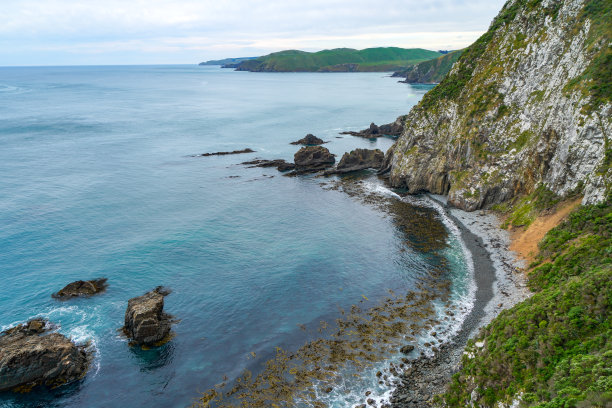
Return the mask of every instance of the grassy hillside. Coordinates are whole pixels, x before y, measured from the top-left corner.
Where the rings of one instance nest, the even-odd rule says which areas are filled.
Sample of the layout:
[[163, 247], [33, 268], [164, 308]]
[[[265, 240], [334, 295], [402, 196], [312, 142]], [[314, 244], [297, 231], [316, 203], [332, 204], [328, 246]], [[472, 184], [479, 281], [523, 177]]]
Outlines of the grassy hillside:
[[441, 53], [422, 49], [407, 49], [392, 47], [380, 47], [361, 50], [344, 48], [325, 50], [313, 53], [295, 50], [290, 50], [274, 53], [249, 61], [245, 61], [238, 65], [237, 70], [259, 72], [283, 72], [354, 71], [358, 72], [377, 71], [394, 71], [424, 61], [439, 57]]
[[453, 65], [459, 58], [464, 50], [456, 50], [432, 60], [421, 62], [404, 70], [396, 72], [394, 76], [404, 77], [406, 83], [439, 83], [451, 69]]
[[507, 404], [521, 396], [522, 406], [546, 408], [593, 407], [609, 407], [612, 402], [612, 196], [601, 204], [580, 207], [571, 214], [568, 220], [549, 232], [539, 245], [540, 253], [529, 274], [529, 286], [535, 293], [531, 298], [502, 313], [485, 328], [474, 342], [470, 342], [463, 360], [463, 369], [453, 379], [452, 385], [443, 398], [447, 407], [484, 406], [491, 407], [500, 402]]

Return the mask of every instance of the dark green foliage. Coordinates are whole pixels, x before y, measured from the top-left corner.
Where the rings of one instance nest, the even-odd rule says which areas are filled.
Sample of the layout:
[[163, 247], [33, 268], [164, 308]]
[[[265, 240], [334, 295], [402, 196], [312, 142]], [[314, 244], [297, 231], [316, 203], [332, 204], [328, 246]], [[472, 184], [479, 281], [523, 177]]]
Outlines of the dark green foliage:
[[523, 393], [523, 405], [543, 408], [606, 407], [612, 402], [612, 329], [611, 325], [612, 293], [612, 199], [602, 204], [581, 207], [573, 212], [569, 219], [548, 233], [541, 243], [540, 265], [530, 273], [530, 287], [537, 292], [529, 299], [503, 312], [482, 330], [478, 340], [486, 342], [484, 348], [471, 347], [475, 358], [464, 357], [462, 371], [453, 377], [452, 385], [444, 398], [449, 407], [465, 407], [474, 388], [478, 394], [476, 405], [492, 406], [499, 401], [511, 401], [519, 391]]
[[262, 72], [314, 72], [323, 70], [340, 71], [347, 68], [339, 65], [346, 64], [356, 64], [356, 71], [392, 71], [441, 56], [438, 52], [422, 49], [406, 49], [394, 47], [379, 47], [360, 50], [345, 48], [320, 51], [313, 53], [295, 50], [290, 50], [273, 53], [256, 59], [242, 62], [238, 67], [239, 70]]

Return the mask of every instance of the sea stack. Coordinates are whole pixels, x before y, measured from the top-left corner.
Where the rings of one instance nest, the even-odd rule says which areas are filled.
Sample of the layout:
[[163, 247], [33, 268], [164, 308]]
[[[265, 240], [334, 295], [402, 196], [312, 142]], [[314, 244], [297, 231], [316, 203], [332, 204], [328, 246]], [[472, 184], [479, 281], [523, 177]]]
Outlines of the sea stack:
[[123, 328], [124, 333], [136, 344], [146, 346], [153, 346], [158, 344], [166, 339], [170, 333], [170, 328], [172, 316], [163, 312], [164, 302], [164, 297], [170, 293], [161, 287], [157, 288], [138, 297], [133, 298], [129, 300], [125, 316], [125, 325]]

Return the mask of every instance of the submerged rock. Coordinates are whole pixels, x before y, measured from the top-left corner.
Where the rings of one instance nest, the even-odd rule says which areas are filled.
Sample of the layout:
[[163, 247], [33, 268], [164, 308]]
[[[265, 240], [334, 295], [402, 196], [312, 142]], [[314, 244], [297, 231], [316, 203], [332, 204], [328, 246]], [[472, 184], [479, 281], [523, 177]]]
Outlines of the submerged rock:
[[326, 143], [321, 139], [311, 134], [307, 134], [305, 137], [297, 141], [293, 142], [291, 142], [291, 144], [296, 145], [301, 145], [299, 144], [306, 145], [320, 145]]
[[62, 289], [51, 296], [57, 299], [66, 300], [74, 297], [91, 296], [104, 291], [108, 285], [106, 284], [107, 280], [106, 278], [102, 278], [86, 281], [81, 280], [73, 282], [67, 285]]
[[49, 323], [42, 319], [34, 319], [25, 323], [4, 331], [0, 335], [0, 391], [16, 390], [25, 391], [37, 385], [44, 385], [55, 387], [80, 379], [86, 374], [91, 360], [84, 346], [78, 346], [69, 339], [60, 333], [52, 332]]
[[297, 172], [312, 172], [321, 170], [333, 166], [335, 159], [334, 155], [330, 153], [328, 149], [320, 146], [307, 146], [301, 148], [294, 156], [294, 161]]
[[413, 345], [406, 345], [402, 347], [401, 346], [400, 352], [404, 354], [408, 354], [412, 352], [415, 348]]
[[328, 172], [329, 174], [334, 173], [346, 173], [370, 168], [379, 169], [383, 163], [384, 157], [384, 153], [378, 149], [373, 150], [365, 149], [356, 149], [348, 153], [344, 154], [335, 170]]
[[163, 312], [164, 302], [164, 297], [169, 294], [169, 290], [159, 287], [141, 296], [133, 298], [129, 300], [125, 316], [125, 325], [123, 328], [124, 333], [137, 344], [147, 346], [151, 346], [164, 340], [169, 335], [172, 316]]

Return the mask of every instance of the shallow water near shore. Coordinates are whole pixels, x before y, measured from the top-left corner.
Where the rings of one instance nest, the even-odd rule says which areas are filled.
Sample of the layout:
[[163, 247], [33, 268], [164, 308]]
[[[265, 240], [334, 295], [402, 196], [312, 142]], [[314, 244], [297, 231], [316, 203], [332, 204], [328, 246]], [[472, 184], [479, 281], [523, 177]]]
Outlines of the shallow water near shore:
[[[334, 321], [343, 310], [363, 300], [366, 305], [384, 300], [390, 289], [399, 294], [415, 289], [435, 269], [443, 266], [453, 304], [469, 308], [471, 278], [463, 247], [452, 224], [425, 201], [401, 204], [427, 213], [433, 229], [396, 221], [398, 210], [386, 211], [343, 190], [320, 185], [338, 178], [284, 177], [274, 169], [247, 168], [239, 163], [256, 158], [291, 160], [298, 147], [289, 144], [310, 132], [330, 142], [323, 145], [339, 156], [357, 147], [386, 150], [393, 142], [385, 138], [371, 140], [338, 135], [339, 131], [364, 129], [372, 121], [385, 124], [408, 112], [429, 87], [412, 87], [381, 74], [261, 74], [190, 66], [0, 68], [0, 321], [1, 329], [40, 315], [61, 326], [59, 331], [79, 341], [91, 341], [95, 354], [94, 366], [82, 382], [51, 391], [40, 389], [26, 395], [0, 394], [0, 407], [188, 406], [203, 391], [248, 369], [255, 371], [273, 355], [276, 346], [292, 351], [319, 335], [320, 321]], [[173, 292], [166, 299], [166, 310], [181, 320], [172, 328], [177, 335], [165, 346], [151, 350], [132, 349], [116, 330], [122, 325], [127, 300], [160, 285], [168, 286]], [[335, 408], [363, 402], [364, 387], [378, 386], [377, 395], [388, 393], [388, 388], [377, 383], [375, 367], [319, 398]], [[60, 302], [49, 296], [72, 280], [108, 277], [109, 289], [97, 297]], [[397, 202], [401, 201], [372, 174], [364, 173], [362, 190]], [[188, 157], [198, 153], [239, 150], [249, 147], [257, 153], [209, 157]], [[436, 231], [443, 231], [444, 247], [434, 252], [423, 245]], [[444, 316], [443, 302], [436, 304], [438, 315]], [[419, 345], [432, 339], [426, 336], [418, 338]]]

